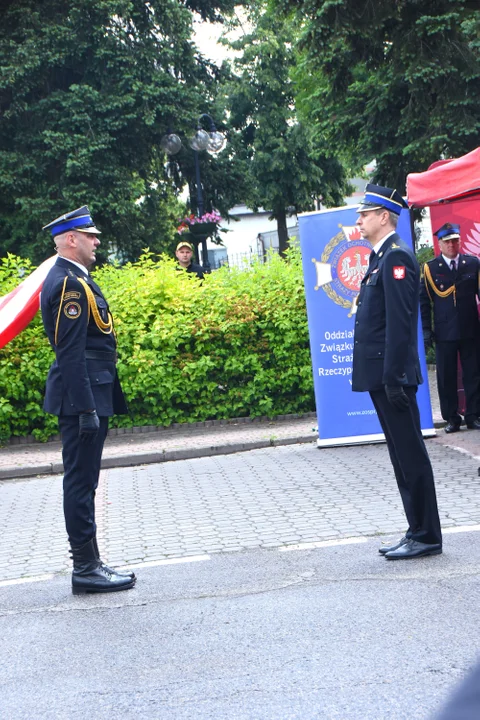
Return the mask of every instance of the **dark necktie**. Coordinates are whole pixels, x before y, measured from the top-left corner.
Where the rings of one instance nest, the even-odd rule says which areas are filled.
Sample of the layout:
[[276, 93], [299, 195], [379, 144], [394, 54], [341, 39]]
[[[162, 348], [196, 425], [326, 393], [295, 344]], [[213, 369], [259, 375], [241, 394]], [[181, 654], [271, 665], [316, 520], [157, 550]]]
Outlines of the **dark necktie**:
[[456, 270], [456, 265], [455, 260], [451, 260], [450, 267], [453, 272], [457, 271]]

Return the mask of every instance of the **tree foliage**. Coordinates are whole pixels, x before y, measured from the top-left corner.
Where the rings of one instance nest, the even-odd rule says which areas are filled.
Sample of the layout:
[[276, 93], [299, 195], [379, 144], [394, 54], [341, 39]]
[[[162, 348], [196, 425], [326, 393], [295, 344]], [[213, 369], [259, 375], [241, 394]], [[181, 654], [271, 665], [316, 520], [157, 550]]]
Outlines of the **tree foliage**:
[[261, 206], [272, 211], [272, 217], [277, 220], [281, 253], [285, 250], [288, 240], [286, 224], [287, 213], [293, 209], [297, 212], [314, 209], [316, 200], [321, 198], [325, 205], [341, 204], [347, 187], [344, 169], [320, 135], [313, 137], [308, 127], [297, 119], [291, 72], [296, 62], [291, 27], [275, 13], [268, 11], [264, 2], [250, 3], [251, 30], [231, 46], [242, 53], [235, 63], [236, 77], [232, 78], [227, 90], [230, 110], [230, 125], [237, 138], [237, 152], [248, 159], [248, 169], [251, 178], [246, 199], [247, 204], [255, 209]]
[[225, 14], [230, 14], [234, 11], [236, 6], [240, 6], [246, 4], [235, 0], [216, 0], [213, 2], [210, 0], [185, 0], [185, 6], [191, 10], [196, 12], [200, 15], [202, 19], [212, 22], [223, 22]]
[[103, 231], [102, 241], [125, 259], [135, 259], [146, 245], [159, 252], [173, 240], [176, 219], [181, 213], [175, 195], [176, 187], [166, 171], [165, 158], [159, 147], [161, 137], [174, 124], [178, 131], [189, 131], [213, 92], [216, 70], [198, 54], [192, 41], [192, 10], [206, 18], [217, 19], [234, 4], [229, 0], [183, 2], [176, 0], [50, 0], [20, 0], [2, 3], [0, 23], [0, 254], [11, 251], [40, 260], [49, 254], [49, 239], [39, 229], [57, 215], [86, 203]]
[[297, 99], [302, 117], [311, 123], [354, 164], [361, 165], [373, 159], [377, 161], [376, 180], [404, 190], [406, 173], [425, 170], [433, 160], [461, 155], [480, 145], [480, 32], [478, 2], [471, 0], [397, 0], [393, 2], [345, 0], [271, 0], [270, 7], [290, 13], [289, 19], [299, 30], [299, 62], [295, 77], [298, 87]]

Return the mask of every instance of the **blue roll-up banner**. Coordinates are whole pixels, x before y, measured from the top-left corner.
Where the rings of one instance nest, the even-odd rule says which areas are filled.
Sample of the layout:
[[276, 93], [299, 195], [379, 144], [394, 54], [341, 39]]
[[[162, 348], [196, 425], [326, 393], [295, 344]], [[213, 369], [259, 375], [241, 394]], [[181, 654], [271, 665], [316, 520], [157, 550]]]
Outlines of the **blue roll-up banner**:
[[[299, 231], [302, 256], [318, 425], [318, 446], [322, 447], [380, 441], [385, 439], [368, 393], [353, 392], [351, 385], [355, 309], [354, 301], [359, 292], [361, 281], [367, 269], [371, 246], [361, 235], [355, 224], [358, 216], [354, 205], [340, 208], [299, 215]], [[422, 332], [419, 317], [419, 354], [424, 382], [419, 388], [417, 396], [420, 411], [422, 432], [424, 436], [436, 435], [432, 415]], [[401, 210], [397, 231], [401, 238], [413, 248], [409, 210]]]

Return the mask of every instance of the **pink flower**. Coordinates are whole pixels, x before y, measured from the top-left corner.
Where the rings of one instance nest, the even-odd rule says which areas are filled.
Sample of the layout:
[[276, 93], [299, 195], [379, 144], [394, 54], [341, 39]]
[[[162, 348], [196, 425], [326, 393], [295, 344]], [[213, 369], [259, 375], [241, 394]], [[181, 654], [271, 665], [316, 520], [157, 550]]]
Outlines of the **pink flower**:
[[189, 226], [199, 224], [209, 223], [213, 223], [218, 224], [221, 219], [220, 213], [213, 211], [210, 213], [206, 213], [199, 217], [192, 214], [189, 216], [187, 216], [180, 220], [180, 224], [177, 230], [180, 233], [187, 231]]

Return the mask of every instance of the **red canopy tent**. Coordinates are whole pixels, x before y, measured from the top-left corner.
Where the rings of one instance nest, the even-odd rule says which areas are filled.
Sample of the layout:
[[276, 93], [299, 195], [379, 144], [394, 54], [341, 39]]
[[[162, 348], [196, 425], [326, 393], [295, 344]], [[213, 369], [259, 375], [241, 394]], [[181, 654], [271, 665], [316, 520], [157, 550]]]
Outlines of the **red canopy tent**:
[[452, 202], [469, 198], [480, 193], [480, 147], [457, 159], [438, 161], [432, 164], [427, 171], [420, 173], [412, 173], [407, 176], [407, 196], [410, 207], [418, 208]]
[[[430, 214], [433, 232], [447, 222], [459, 224], [461, 231], [461, 251], [480, 257], [480, 147], [471, 152], [457, 159], [439, 161], [432, 164], [428, 170], [422, 173], [412, 173], [407, 176], [407, 195], [409, 206], [413, 208], [430, 207]], [[435, 241], [435, 249], [438, 254], [438, 247]]]
[[[461, 243], [460, 251], [480, 257], [480, 147], [457, 159], [438, 161], [434, 163], [424, 173], [412, 173], [407, 176], [407, 195], [409, 206], [413, 208], [429, 207], [432, 231], [436, 232], [446, 221], [460, 225]], [[459, 394], [459, 410], [464, 412], [465, 402], [461, 369], [459, 364], [458, 382]], [[435, 253], [439, 253], [438, 242], [434, 236]]]

